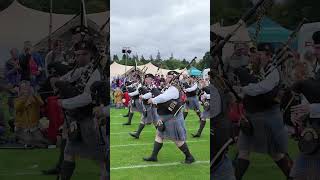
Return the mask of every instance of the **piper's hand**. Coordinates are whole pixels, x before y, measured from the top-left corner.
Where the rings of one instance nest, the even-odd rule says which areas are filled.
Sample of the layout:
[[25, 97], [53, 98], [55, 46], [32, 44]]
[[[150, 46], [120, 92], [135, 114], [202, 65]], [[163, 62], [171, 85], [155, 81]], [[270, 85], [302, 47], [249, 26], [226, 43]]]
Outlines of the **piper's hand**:
[[294, 125], [301, 125], [301, 123], [304, 117], [310, 113], [310, 105], [308, 104], [299, 104], [301, 105], [292, 106], [291, 109], [291, 120]]
[[140, 94], [139, 99], [142, 100], [142, 95], [141, 96]]
[[77, 125], [76, 121], [74, 121], [70, 123], [70, 131], [73, 132], [78, 128]]
[[148, 100], [148, 104], [152, 104], [152, 99], [151, 98]]
[[162, 120], [158, 120], [156, 124], [156, 126], [160, 126], [163, 125], [163, 121]]

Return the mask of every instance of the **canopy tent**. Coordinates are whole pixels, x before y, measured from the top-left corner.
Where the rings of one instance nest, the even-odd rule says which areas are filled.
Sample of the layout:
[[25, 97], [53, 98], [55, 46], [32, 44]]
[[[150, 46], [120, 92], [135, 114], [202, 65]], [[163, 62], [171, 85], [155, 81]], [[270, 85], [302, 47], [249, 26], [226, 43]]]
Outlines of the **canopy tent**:
[[[245, 25], [244, 23], [239, 29], [232, 37], [228, 43], [227, 42], [223, 48], [222, 53], [223, 59], [226, 57], [231, 55], [234, 51], [234, 43], [247, 43], [251, 42], [251, 40], [247, 29]], [[222, 26], [218, 23], [211, 25], [210, 30], [212, 32], [224, 38], [225, 37], [230, 33], [234, 31], [234, 29], [239, 25], [226, 26]]]
[[[248, 32], [244, 23], [238, 30], [231, 38], [229, 42], [250, 42], [251, 40]], [[221, 26], [220, 23], [216, 23], [216, 24], [211, 25], [210, 30], [216, 34], [222, 37], [226, 37], [227, 35], [228, 34], [232, 32], [238, 25], [225, 26]]]
[[190, 76], [191, 75], [198, 76], [196, 77], [202, 76], [202, 71], [201, 71], [194, 67], [191, 67], [188, 71]]
[[[278, 43], [285, 42], [288, 38], [292, 31], [285, 28], [271, 19], [267, 17], [264, 17], [261, 21], [261, 28], [258, 35], [257, 40], [260, 43]], [[250, 34], [250, 37], [253, 38], [256, 32], [257, 26], [257, 22], [248, 27], [248, 30]]]
[[[113, 62], [110, 67], [110, 75], [111, 79], [120, 76], [122, 76], [126, 73], [124, 72], [128, 72], [134, 69], [134, 66], [127, 66], [120, 64], [116, 62]], [[149, 63], [142, 65], [137, 66], [137, 70], [147, 73], [163, 75], [165, 75], [172, 70], [159, 68], [150, 62]], [[183, 71], [182, 75], [183, 74], [188, 74], [188, 71], [185, 69], [181, 70], [177, 69], [174, 70], [180, 73]]]
[[[48, 13], [32, 9], [24, 6], [15, 0], [9, 7], [0, 12], [1, 31], [0, 38], [0, 67], [3, 67], [4, 62], [10, 57], [9, 50], [14, 47], [21, 51], [23, 47], [23, 42], [28, 40], [35, 44], [39, 42], [44, 38], [48, 36], [49, 30], [49, 21], [50, 13]], [[52, 15], [53, 22], [52, 23], [52, 32], [57, 30], [71, 20], [75, 15], [56, 14], [54, 12]], [[105, 24], [107, 16], [107, 12], [101, 12], [103, 13], [88, 14], [88, 18], [94, 22], [99, 26]]]
[[313, 33], [320, 30], [320, 22], [316, 22], [312, 23], [308, 23], [303, 25], [300, 30], [298, 34], [298, 53], [303, 57], [306, 52], [313, 52], [313, 42], [312, 37]]

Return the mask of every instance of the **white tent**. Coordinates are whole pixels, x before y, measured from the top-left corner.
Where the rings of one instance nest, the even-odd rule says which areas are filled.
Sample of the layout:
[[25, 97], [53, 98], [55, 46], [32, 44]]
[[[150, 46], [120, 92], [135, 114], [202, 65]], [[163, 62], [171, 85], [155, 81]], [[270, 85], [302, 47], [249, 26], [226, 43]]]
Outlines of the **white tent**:
[[124, 73], [129, 70], [134, 66], [127, 66], [127, 67], [124, 65], [122, 65], [116, 62], [113, 62], [110, 66], [110, 78], [112, 79], [114, 77], [120, 76], [124, 74], [126, 74]]
[[[227, 42], [223, 49], [223, 58], [225, 58], [225, 56], [230, 56], [233, 52], [234, 48], [234, 44], [232, 43], [239, 43], [239, 42], [243, 43], [247, 43], [251, 42], [251, 40], [247, 29], [245, 25], [246, 24], [243, 24], [230, 40], [228, 44]], [[225, 37], [234, 30], [237, 26], [238, 25], [226, 26], [222, 26], [218, 23], [211, 25], [210, 30], [210, 31], [222, 37]]]
[[298, 52], [302, 58], [307, 51], [313, 52], [313, 42], [312, 37], [313, 33], [320, 30], [320, 22], [314, 22], [316, 23], [312, 23], [304, 24], [300, 30], [298, 34]]
[[[134, 68], [134, 66], [127, 66], [120, 64], [116, 62], [113, 62], [110, 66], [110, 75], [111, 79], [115, 77], [124, 75], [126, 71], [128, 72]], [[166, 75], [167, 73], [168, 72], [172, 70], [159, 68], [150, 62], [149, 63], [142, 65], [137, 66], [137, 69], [146, 73], [157, 74], [162, 75]], [[188, 72], [185, 68], [184, 70], [174, 69], [179, 73], [183, 71], [182, 75], [183, 74], [188, 74]]]
[[[32, 9], [24, 6], [15, 0], [9, 7], [0, 12], [1, 31], [0, 36], [0, 67], [2, 67], [4, 63], [9, 57], [9, 50], [14, 47], [20, 50], [23, 48], [23, 42], [27, 40], [31, 41], [34, 44], [38, 42], [47, 36], [49, 32], [49, 20], [50, 14], [48, 13]], [[52, 26], [52, 31], [55, 31], [73, 18], [76, 15], [54, 14], [52, 16], [53, 21]], [[101, 13], [89, 14], [88, 18], [95, 22], [97, 25], [102, 26], [106, 22], [107, 16], [106, 11]]]

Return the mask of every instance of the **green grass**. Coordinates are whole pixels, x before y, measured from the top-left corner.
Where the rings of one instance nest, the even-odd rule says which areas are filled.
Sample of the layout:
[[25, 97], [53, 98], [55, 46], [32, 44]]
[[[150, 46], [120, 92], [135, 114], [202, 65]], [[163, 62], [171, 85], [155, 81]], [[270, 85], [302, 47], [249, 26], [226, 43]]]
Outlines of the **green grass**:
[[[154, 163], [150, 162], [144, 162], [142, 158], [150, 155], [152, 151], [155, 134], [155, 129], [152, 125], [146, 126], [138, 140], [131, 137], [128, 133], [136, 130], [140, 121], [140, 113], [134, 113], [133, 124], [130, 126], [124, 126], [120, 123], [126, 122], [128, 118], [123, 118], [122, 115], [126, 114], [127, 110], [122, 109], [122, 110], [111, 109], [111, 137], [110, 135], [111, 143], [111, 180], [128, 180], [126, 179], [139, 180], [145, 179], [148, 180], [153, 180], [164, 179], [168, 180], [175, 179], [175, 180], [182, 179], [194, 180], [195, 179], [209, 179], [209, 161], [210, 153], [209, 126], [206, 126], [200, 139], [195, 139], [191, 137], [190, 133], [196, 132], [199, 126], [198, 118], [194, 112], [190, 112], [187, 118], [186, 124], [187, 132], [187, 141], [192, 141], [188, 145], [192, 154], [199, 163], [188, 165], [180, 163], [184, 160], [184, 154], [169, 140], [165, 142], [158, 156], [158, 162]], [[172, 163], [177, 163], [178, 164], [158, 167], [129, 168], [123, 169], [117, 169], [115, 168], [143, 165], [165, 164]], [[123, 146], [119, 147], [119, 145], [127, 145], [130, 144], [144, 144], [140, 146]]]
[[[252, 153], [250, 156], [250, 165], [244, 177], [243, 176], [243, 180], [285, 180], [286, 178], [278, 167], [273, 161], [271, 157], [265, 154]], [[294, 160], [298, 153], [298, 149], [297, 144], [295, 141], [291, 140], [289, 142], [289, 153], [290, 157]], [[229, 154], [229, 157], [233, 159], [235, 156], [236, 152], [235, 147], [231, 147]]]
[[[52, 168], [55, 164], [58, 158], [59, 153], [59, 149], [47, 149], [25, 150], [10, 150], [0, 149], [0, 180], [54, 180], [57, 178], [54, 176], [44, 176], [41, 174], [41, 170]], [[76, 168], [73, 179], [78, 180], [91, 180], [99, 179], [99, 166], [94, 162], [90, 160], [79, 159], [79, 161], [77, 161]], [[0, 93], [0, 107], [4, 112], [6, 122], [10, 117], [8, 111], [6, 94]], [[7, 132], [7, 137], [14, 136], [8, 132]]]
[[[54, 166], [58, 157], [58, 151], [56, 150], [20, 150], [6, 150], [0, 149], [0, 179], [3, 180], [55, 180], [57, 176], [46, 176], [42, 175], [40, 171]], [[78, 180], [86, 180], [93, 179], [91, 180], [99, 179], [99, 167], [94, 161], [81, 159], [76, 163], [76, 169], [74, 173], [73, 179]]]

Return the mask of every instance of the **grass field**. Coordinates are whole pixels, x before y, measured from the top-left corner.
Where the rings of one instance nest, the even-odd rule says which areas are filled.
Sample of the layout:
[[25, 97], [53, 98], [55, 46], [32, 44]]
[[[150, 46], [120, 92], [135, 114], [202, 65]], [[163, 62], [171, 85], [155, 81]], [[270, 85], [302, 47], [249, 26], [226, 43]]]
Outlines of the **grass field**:
[[210, 153], [209, 126], [205, 127], [202, 137], [196, 139], [191, 137], [190, 133], [196, 132], [199, 126], [198, 118], [194, 112], [190, 112], [186, 121], [188, 147], [198, 162], [190, 165], [180, 163], [185, 159], [183, 153], [170, 141], [165, 141], [165, 142], [158, 156], [158, 162], [144, 162], [142, 158], [150, 155], [152, 151], [155, 134], [155, 128], [152, 126], [146, 126], [141, 134], [140, 139], [133, 139], [128, 133], [136, 130], [140, 121], [140, 114], [134, 113], [133, 124], [129, 126], [123, 126], [122, 123], [127, 121], [127, 118], [122, 117], [122, 115], [126, 114], [128, 110], [120, 109], [122, 110], [111, 109], [111, 120], [110, 124], [111, 134], [110, 138], [111, 142], [111, 180], [143, 180], [159, 180], [163, 179], [168, 180], [174, 179], [177, 180], [182, 179], [195, 180], [197, 179], [202, 180], [209, 179], [209, 161]]
[[[281, 171], [269, 156], [264, 154], [252, 153], [250, 156], [250, 165], [244, 177], [243, 176], [243, 180], [284, 180], [286, 179], [282, 172]], [[291, 140], [289, 142], [289, 153], [290, 157], [294, 160], [297, 155], [298, 151], [297, 145], [295, 141]], [[235, 156], [235, 151], [234, 147], [232, 147], [229, 153], [229, 157], [233, 159]]]
[[[55, 164], [58, 156], [58, 151], [53, 149], [49, 150], [6, 150], [0, 149], [0, 179], [3, 180], [54, 180], [57, 178], [54, 176], [46, 176], [42, 175], [40, 171], [45, 169], [50, 168]], [[73, 177], [74, 180], [99, 180], [99, 169], [98, 165], [94, 162], [89, 160], [85, 160], [81, 159], [76, 165], [76, 170]]]
[[[0, 180], [54, 180], [57, 178], [54, 176], [44, 176], [41, 174], [41, 170], [45, 170], [54, 166], [58, 158], [58, 149], [48, 149], [26, 150], [10, 150], [0, 149]], [[79, 159], [76, 165], [76, 168], [73, 179], [76, 180], [99, 180], [99, 166], [95, 162], [88, 160]], [[0, 107], [3, 111], [5, 115], [5, 119], [8, 120], [9, 116], [7, 105], [7, 99], [5, 95], [0, 93]], [[7, 133], [7, 136], [13, 136], [11, 135]]]

